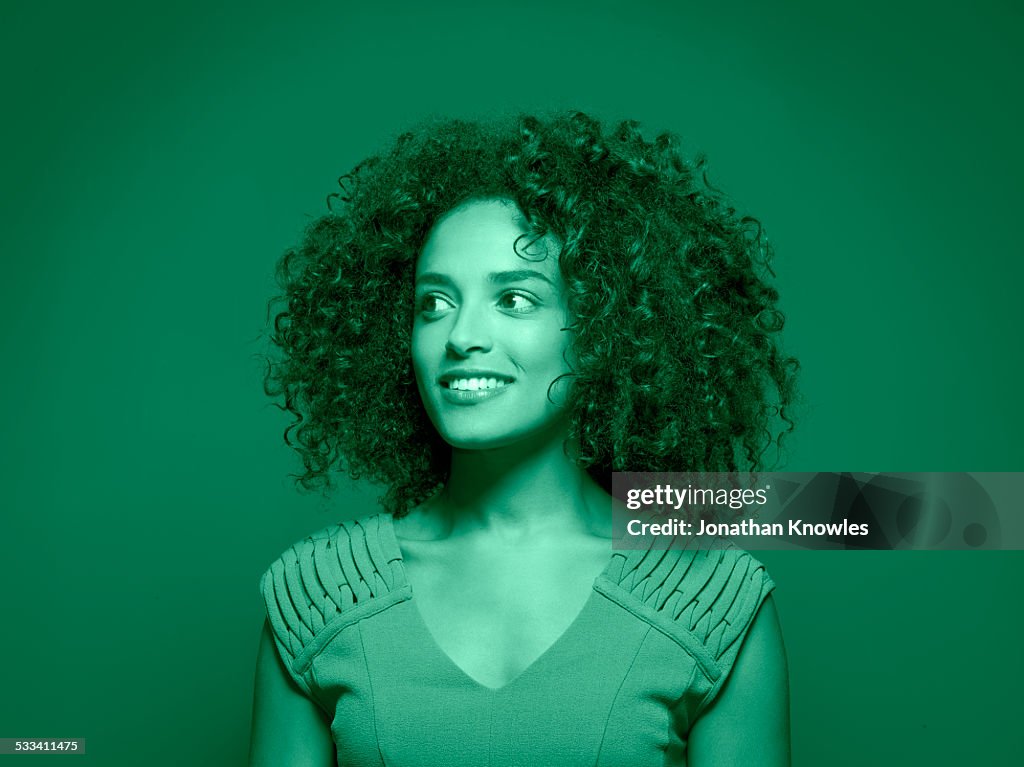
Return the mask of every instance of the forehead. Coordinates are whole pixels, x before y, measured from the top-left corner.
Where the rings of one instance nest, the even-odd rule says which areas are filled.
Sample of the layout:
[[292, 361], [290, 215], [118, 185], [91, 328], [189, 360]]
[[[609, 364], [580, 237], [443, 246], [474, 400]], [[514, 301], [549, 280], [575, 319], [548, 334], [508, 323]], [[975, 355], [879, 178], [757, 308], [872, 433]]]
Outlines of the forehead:
[[[465, 203], [442, 217], [434, 226], [428, 236], [417, 260], [416, 271], [417, 277], [428, 272], [467, 278], [486, 275], [495, 271], [519, 270], [527, 268], [543, 273], [554, 281], [558, 279], [558, 242], [550, 235], [530, 245], [532, 237], [521, 213], [515, 205], [508, 201], [492, 199]], [[519, 238], [519, 253], [515, 248]]]

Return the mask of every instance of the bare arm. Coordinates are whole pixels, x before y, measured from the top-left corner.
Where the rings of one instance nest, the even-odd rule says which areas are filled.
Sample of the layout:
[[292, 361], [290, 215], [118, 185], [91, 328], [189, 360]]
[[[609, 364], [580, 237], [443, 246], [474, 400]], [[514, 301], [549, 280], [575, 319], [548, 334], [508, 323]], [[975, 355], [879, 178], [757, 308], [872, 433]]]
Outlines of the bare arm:
[[788, 664], [774, 599], [769, 595], [762, 605], [749, 630], [729, 677], [713, 703], [697, 720], [691, 728], [687, 746], [689, 767], [790, 767], [790, 728]]
[[336, 767], [336, 752], [329, 725], [322, 710], [299, 689], [288, 673], [274, 643], [270, 624], [265, 620], [260, 640], [256, 666], [249, 762], [249, 767], [279, 767], [284, 764], [293, 767]]

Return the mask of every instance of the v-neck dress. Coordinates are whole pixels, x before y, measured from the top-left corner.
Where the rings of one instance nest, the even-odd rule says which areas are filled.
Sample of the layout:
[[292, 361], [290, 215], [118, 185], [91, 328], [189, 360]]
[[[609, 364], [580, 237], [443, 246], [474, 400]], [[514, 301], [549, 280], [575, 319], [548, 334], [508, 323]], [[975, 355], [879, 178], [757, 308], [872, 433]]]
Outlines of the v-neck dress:
[[667, 550], [612, 551], [582, 610], [561, 636], [516, 678], [496, 690], [471, 679], [437, 644], [418, 612], [390, 515], [383, 513], [330, 526], [289, 547], [261, 576], [260, 587], [278, 651], [297, 687], [328, 715], [340, 767], [529, 766], [665, 767], [686, 764], [686, 740], [690, 726], [713, 700], [727, 678], [755, 614], [774, 584], [759, 561], [737, 548], [697, 550], [675, 539]]

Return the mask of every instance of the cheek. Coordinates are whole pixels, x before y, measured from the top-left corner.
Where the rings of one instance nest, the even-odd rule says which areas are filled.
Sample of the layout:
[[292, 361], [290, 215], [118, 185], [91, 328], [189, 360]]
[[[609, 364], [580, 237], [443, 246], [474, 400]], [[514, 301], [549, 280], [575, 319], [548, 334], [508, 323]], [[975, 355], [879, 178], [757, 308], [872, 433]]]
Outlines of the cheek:
[[429, 356], [427, 352], [429, 345], [428, 339], [422, 328], [414, 328], [412, 332], [410, 349], [413, 367], [418, 379], [424, 370], [429, 360]]
[[441, 395], [436, 387], [436, 380], [444, 352], [444, 337], [437, 332], [437, 324], [414, 327], [410, 341], [410, 354], [414, 376], [420, 396], [421, 402], [429, 414], [432, 410], [431, 400]]
[[[568, 364], [574, 364], [574, 355], [572, 349], [573, 334], [569, 331], [559, 329], [560, 343], [560, 354], [562, 359]], [[565, 325], [560, 326], [565, 328]]]
[[429, 357], [424, 352], [425, 346], [422, 338], [422, 334], [414, 329], [411, 340], [411, 357], [414, 377], [419, 395], [421, 405], [429, 415], [431, 411], [428, 382], [433, 379], [433, 372], [429, 364]]
[[547, 327], [539, 327], [525, 331], [521, 330], [512, 336], [514, 343], [509, 345], [510, 352], [534, 366], [553, 369], [566, 367], [565, 360], [569, 353], [569, 340], [566, 333], [561, 331], [561, 325], [552, 325]]
[[555, 363], [560, 371], [569, 371], [575, 367], [570, 334], [566, 331], [559, 330], [557, 340], [552, 344], [552, 348], [557, 350], [555, 357]]

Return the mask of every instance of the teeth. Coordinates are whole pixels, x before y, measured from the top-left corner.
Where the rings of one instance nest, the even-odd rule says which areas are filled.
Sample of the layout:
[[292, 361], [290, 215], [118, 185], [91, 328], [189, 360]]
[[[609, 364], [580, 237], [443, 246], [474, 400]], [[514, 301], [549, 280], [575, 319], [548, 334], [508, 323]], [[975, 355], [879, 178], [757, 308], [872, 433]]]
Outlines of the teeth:
[[449, 388], [453, 390], [464, 390], [473, 391], [485, 389], [492, 389], [504, 387], [507, 381], [493, 378], [472, 378], [454, 379], [449, 382]]

